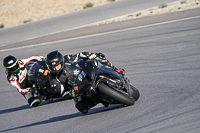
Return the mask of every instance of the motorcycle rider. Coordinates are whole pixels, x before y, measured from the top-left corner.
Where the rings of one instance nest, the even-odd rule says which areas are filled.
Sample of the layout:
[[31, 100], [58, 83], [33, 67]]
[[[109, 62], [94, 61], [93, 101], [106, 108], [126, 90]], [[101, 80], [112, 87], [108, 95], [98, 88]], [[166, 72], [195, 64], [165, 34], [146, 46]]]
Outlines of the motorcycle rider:
[[[79, 59], [90, 60], [95, 59], [104, 65], [111, 67], [115, 71], [120, 74], [124, 75], [124, 69], [118, 69], [114, 66], [113, 66], [111, 62], [107, 60], [104, 54], [100, 53], [98, 53], [84, 52], [72, 55], [67, 55], [63, 56], [61, 53], [56, 50], [47, 54], [46, 59], [46, 63], [50, 71], [50, 83], [51, 87], [55, 87], [55, 91], [56, 90], [62, 94], [63, 96], [67, 94], [64, 93], [65, 91], [70, 92], [70, 90], [68, 87], [68, 76], [70, 75], [70, 71], [67, 71], [67, 69], [63, 69], [69, 60], [70, 61], [78, 61]], [[75, 102], [75, 106], [79, 111], [83, 113], [87, 113], [86, 111], [90, 108], [96, 105], [97, 103], [95, 100], [86, 98], [84, 97], [79, 97], [81, 96], [75, 97], [73, 94], [72, 90], [71, 92], [74, 98]], [[107, 107], [108, 105], [106, 104], [103, 106]]]
[[65, 62], [72, 61], [78, 61], [80, 59], [90, 59], [88, 60], [94, 59], [98, 60], [101, 64], [111, 67], [114, 71], [117, 71], [115, 72], [124, 76], [125, 72], [125, 70], [123, 69], [119, 69], [112, 65], [112, 63], [108, 60], [106, 59], [105, 55], [99, 52], [100, 53], [85, 52], [81, 52], [81, 53], [70, 55], [66, 55], [64, 56]]
[[[41, 61], [38, 61], [33, 63], [30, 67], [26, 67], [28, 71], [28, 79], [30, 83], [34, 86], [31, 91], [43, 100], [51, 101], [55, 98], [61, 98], [62, 96], [61, 94], [54, 90], [55, 89], [51, 87], [49, 81], [49, 76], [50, 74], [47, 66], [45, 60]], [[68, 99], [72, 99], [72, 97], [68, 96], [69, 97], [65, 96], [63, 99], [67, 100]]]
[[28, 80], [28, 78], [26, 66], [30, 65], [30, 62], [33, 61], [41, 61], [45, 59], [41, 56], [32, 56], [26, 59], [20, 59], [18, 60], [15, 56], [11, 55], [9, 55], [5, 57], [3, 61], [3, 64], [6, 70], [5, 73], [6, 73], [8, 82], [13, 86], [17, 88], [18, 92], [22, 94], [25, 98], [30, 106], [34, 107], [39, 105], [41, 101], [40, 100], [40, 99], [34, 97], [34, 96], [30, 91], [29, 93], [29, 89], [31, 89], [32, 85]]

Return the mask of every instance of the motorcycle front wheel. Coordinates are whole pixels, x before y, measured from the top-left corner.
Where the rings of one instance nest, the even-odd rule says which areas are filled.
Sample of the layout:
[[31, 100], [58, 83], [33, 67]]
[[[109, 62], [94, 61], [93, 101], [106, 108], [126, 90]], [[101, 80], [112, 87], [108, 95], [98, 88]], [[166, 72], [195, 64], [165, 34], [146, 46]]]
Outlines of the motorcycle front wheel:
[[118, 91], [111, 88], [105, 84], [103, 83], [99, 83], [98, 86], [98, 92], [99, 92], [104, 95], [105, 95], [110, 98], [119, 103], [122, 104], [129, 106], [134, 104], [135, 103], [135, 99], [131, 97], [127, 96], [129, 95], [124, 95], [124, 94]]
[[139, 99], [140, 95], [139, 90], [133, 86], [131, 85], [130, 84], [131, 88], [130, 92], [129, 92], [132, 97], [134, 97], [135, 101], [137, 101]]

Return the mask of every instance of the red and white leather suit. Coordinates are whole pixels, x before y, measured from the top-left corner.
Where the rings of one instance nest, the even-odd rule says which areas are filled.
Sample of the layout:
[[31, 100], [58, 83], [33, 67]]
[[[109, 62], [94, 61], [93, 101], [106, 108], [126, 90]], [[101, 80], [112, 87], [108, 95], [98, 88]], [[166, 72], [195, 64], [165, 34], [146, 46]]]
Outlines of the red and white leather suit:
[[[29, 92], [29, 88], [33, 87], [32, 86], [29, 82], [28, 79], [27, 70], [25, 66], [29, 64], [32, 61], [39, 61], [43, 60], [43, 56], [32, 56], [26, 59], [20, 59], [18, 60], [20, 67], [18, 71], [18, 73], [9, 73], [7, 70], [6, 73], [8, 82], [13, 86], [17, 88], [18, 92], [22, 94], [26, 99], [27, 101], [32, 97], [33, 97], [32, 93]], [[31, 104], [30, 102], [29, 104]]]

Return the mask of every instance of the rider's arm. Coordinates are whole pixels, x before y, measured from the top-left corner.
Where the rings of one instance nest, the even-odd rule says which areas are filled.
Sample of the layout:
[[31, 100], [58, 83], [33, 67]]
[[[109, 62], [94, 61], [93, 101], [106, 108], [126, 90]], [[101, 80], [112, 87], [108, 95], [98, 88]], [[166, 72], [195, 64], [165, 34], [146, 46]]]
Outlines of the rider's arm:
[[80, 59], [89, 60], [93, 60], [95, 59], [102, 63], [104, 65], [111, 67], [113, 66], [111, 62], [110, 61], [106, 59], [105, 55], [99, 52], [99, 53], [86, 52], [82, 52], [77, 54], [71, 55], [65, 55], [64, 57], [67, 63], [67, 61], [78, 61]]
[[83, 52], [76, 54], [66, 55], [64, 56], [65, 62], [72, 61], [78, 61], [80, 59], [88, 59], [88, 56], [90, 52]]
[[108, 60], [106, 58], [104, 54], [100, 52], [96, 53], [88, 52], [84, 52], [79, 55], [84, 55], [84, 58], [86, 55], [87, 59], [91, 60], [95, 60], [94, 59], [98, 61], [104, 65], [111, 67], [113, 66], [111, 62]]
[[77, 61], [78, 59], [78, 54], [74, 54], [72, 55], [66, 55], [64, 56], [65, 62], [65, 63], [71, 61]]
[[32, 56], [26, 59], [21, 59], [20, 61], [25, 65], [29, 63], [31, 61], [41, 61], [45, 58], [42, 56]]
[[81, 59], [85, 59], [94, 60], [95, 59], [101, 62], [102, 60], [106, 60], [107, 62], [107, 60], [104, 54], [99, 52], [98, 53], [88, 52], [82, 52], [78, 54], [78, 58]]
[[81, 52], [81, 53], [69, 55], [65, 55], [64, 58], [65, 58], [65, 62], [72, 61], [78, 61], [80, 59], [86, 59], [84, 60], [95, 58], [96, 57], [96, 53], [88, 52]]
[[21, 88], [20, 83], [18, 82], [16, 77], [14, 76], [8, 76], [7, 79], [10, 84], [16, 88], [17, 88], [18, 92], [22, 94], [25, 94], [29, 92], [26, 88]]

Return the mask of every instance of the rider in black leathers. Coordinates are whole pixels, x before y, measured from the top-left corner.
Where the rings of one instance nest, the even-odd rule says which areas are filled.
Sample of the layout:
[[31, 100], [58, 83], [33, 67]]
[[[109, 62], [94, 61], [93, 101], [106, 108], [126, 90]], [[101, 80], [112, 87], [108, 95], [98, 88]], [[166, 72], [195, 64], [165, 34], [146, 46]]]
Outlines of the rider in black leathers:
[[[110, 61], [107, 60], [104, 54], [100, 53], [98, 53], [84, 52], [73, 55], [67, 55], [63, 56], [61, 53], [56, 50], [47, 54], [46, 61], [46, 63], [50, 71], [50, 86], [64, 97], [69, 95], [67, 94], [71, 91], [70, 90], [68, 87], [68, 78], [70, 75], [70, 71], [65, 65], [70, 64], [66, 62], [73, 61], [78, 61], [79, 59], [90, 60], [95, 59], [104, 65], [111, 67], [113, 70], [122, 75], [124, 75], [125, 72], [124, 69], [118, 69], [114, 66], [112, 65]], [[93, 99], [87, 99], [83, 97], [79, 97], [75, 99], [76, 107], [80, 112], [87, 110], [97, 104]], [[109, 105], [103, 105], [106, 107]]]
[[50, 73], [44, 60], [41, 61], [33, 62], [28, 68], [27, 66], [28, 75], [28, 79], [29, 81], [33, 86], [31, 90], [31, 92], [37, 95], [37, 97], [41, 99], [41, 100], [45, 100], [52, 101], [54, 97], [55, 98], [59, 98], [63, 96], [55, 90], [54, 89], [56, 88], [52, 88], [50, 85], [49, 78]]

